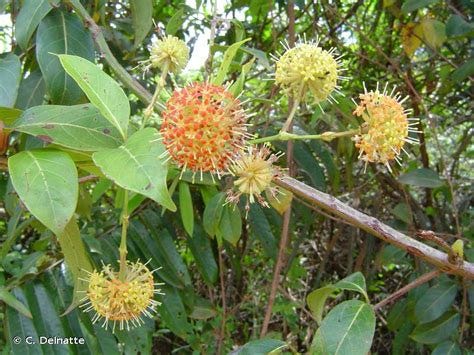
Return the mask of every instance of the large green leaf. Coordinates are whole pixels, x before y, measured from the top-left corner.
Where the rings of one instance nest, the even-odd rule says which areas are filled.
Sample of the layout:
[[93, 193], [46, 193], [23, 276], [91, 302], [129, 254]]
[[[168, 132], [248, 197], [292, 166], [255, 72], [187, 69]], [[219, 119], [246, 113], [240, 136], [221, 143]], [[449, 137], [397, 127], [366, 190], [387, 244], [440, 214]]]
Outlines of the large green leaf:
[[421, 169], [416, 169], [403, 174], [397, 179], [404, 184], [412, 185], [421, 187], [432, 188], [438, 187], [443, 185], [443, 181], [441, 180], [436, 172], [430, 169], [424, 168], [419, 168]]
[[73, 162], [67, 153], [58, 151], [38, 150], [33, 151], [23, 151], [9, 158], [8, 165], [12, 183], [20, 198], [28, 209], [36, 218], [57, 235], [61, 234], [73, 215], [76, 207], [78, 195], [78, 180], [77, 171]]
[[444, 23], [434, 19], [430, 18], [426, 18], [422, 20], [421, 24], [423, 31], [423, 36], [424, 40], [430, 47], [437, 48], [441, 46], [446, 39], [446, 32]]
[[69, 105], [84, 102], [84, 96], [81, 90], [71, 77], [67, 75], [58, 58], [55, 54], [68, 54], [77, 55], [93, 61], [94, 55], [94, 50], [92, 38], [89, 32], [84, 27], [82, 23], [76, 15], [55, 9], [50, 12], [42, 21], [39, 26], [36, 37], [36, 57], [40, 67], [52, 103]]
[[279, 353], [279, 351], [284, 349], [288, 345], [286, 343], [280, 340], [272, 339], [260, 339], [258, 340], [250, 341], [241, 347], [231, 352], [229, 355], [265, 355], [270, 353], [275, 354]]
[[5, 56], [0, 57], [0, 106], [7, 107], [13, 107], [16, 101], [21, 77], [21, 64], [19, 58], [15, 55], [10, 53]]
[[439, 317], [452, 306], [453, 303], [457, 294], [457, 283], [449, 279], [448, 278], [447, 280], [441, 281], [427, 290], [417, 302], [415, 306], [415, 316], [419, 323], [424, 323], [432, 321]]
[[363, 302], [358, 300], [349, 300], [342, 303], [333, 308], [323, 320], [315, 335], [311, 349], [313, 354], [338, 354], [365, 355], [369, 352], [375, 330], [375, 315], [373, 310], [370, 306]]
[[37, 71], [32, 72], [29, 76], [21, 81], [18, 93], [18, 99], [17, 97], [16, 107], [25, 110], [33, 106], [42, 105], [46, 91], [46, 86], [42, 74], [40, 70], [35, 70]]
[[216, 235], [219, 241], [223, 239], [235, 246], [240, 238], [242, 229], [242, 224], [240, 210], [236, 207], [232, 205], [228, 204], [223, 207], [219, 225], [216, 231]]
[[455, 311], [447, 312], [441, 317], [431, 322], [421, 324], [415, 327], [411, 335], [410, 334], [411, 338], [420, 343], [427, 344], [434, 344], [439, 343], [448, 338], [455, 332], [459, 324], [460, 320], [460, 315]]
[[16, 40], [22, 49], [26, 51], [31, 37], [42, 19], [51, 11], [52, 7], [49, 0], [25, 0], [15, 21], [15, 34]]
[[127, 136], [128, 123], [130, 114], [130, 106], [126, 95], [119, 84], [97, 66], [88, 60], [80, 57], [69, 55], [59, 55], [60, 61], [67, 73], [72, 77], [85, 93], [93, 105], [97, 107], [103, 116], [113, 124], [124, 138]]
[[169, 195], [166, 182], [168, 167], [160, 158], [163, 154], [165, 150], [164, 146], [159, 140], [160, 137], [155, 128], [147, 128], [137, 132], [129, 138], [123, 146], [115, 149], [107, 149], [93, 153], [93, 159], [95, 163], [103, 172], [107, 177], [123, 188], [139, 193], [152, 199], [172, 211], [176, 211], [176, 207]]
[[143, 41], [147, 35], [151, 28], [153, 24], [152, 20], [153, 12], [153, 0], [131, 0], [130, 2], [134, 32], [135, 32], [134, 47], [138, 47]]
[[120, 146], [122, 142], [120, 134], [116, 128], [108, 121], [104, 118], [96, 108], [90, 104], [82, 104], [84, 105], [66, 106], [45, 105], [31, 108], [25, 111], [22, 115], [15, 123], [13, 127], [16, 130], [33, 135], [46, 141], [77, 150], [90, 151], [94, 151], [105, 148], [112, 148]]
[[166, 34], [171, 35], [175, 35], [182, 25], [185, 19], [184, 12], [184, 8], [179, 8], [173, 15], [169, 20], [166, 26], [165, 30]]

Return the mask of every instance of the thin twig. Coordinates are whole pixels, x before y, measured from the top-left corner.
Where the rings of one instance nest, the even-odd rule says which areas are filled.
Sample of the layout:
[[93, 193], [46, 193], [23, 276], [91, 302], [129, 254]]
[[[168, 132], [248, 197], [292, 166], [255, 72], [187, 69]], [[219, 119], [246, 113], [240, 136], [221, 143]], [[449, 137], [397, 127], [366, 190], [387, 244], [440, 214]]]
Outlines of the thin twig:
[[374, 310], [378, 310], [388, 304], [398, 299], [407, 293], [411, 290], [425, 283], [438, 276], [442, 272], [439, 270], [434, 270], [430, 272], [425, 274], [424, 274], [410, 283], [393, 293], [389, 296], [375, 305], [373, 306]]

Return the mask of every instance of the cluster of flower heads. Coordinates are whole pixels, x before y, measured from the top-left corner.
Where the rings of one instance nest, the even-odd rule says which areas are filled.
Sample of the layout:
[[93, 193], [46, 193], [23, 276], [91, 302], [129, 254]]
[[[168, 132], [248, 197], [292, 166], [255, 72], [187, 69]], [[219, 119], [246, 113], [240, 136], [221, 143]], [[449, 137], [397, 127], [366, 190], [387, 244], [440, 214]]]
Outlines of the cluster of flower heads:
[[153, 272], [148, 269], [146, 265], [138, 261], [134, 263], [127, 261], [125, 273], [122, 278], [110, 265], [104, 265], [100, 271], [95, 270], [91, 273], [88, 273], [88, 278], [83, 280], [88, 283], [88, 288], [86, 292], [86, 296], [81, 300], [82, 304], [81, 306], [85, 312], [91, 311], [95, 313], [92, 319], [93, 323], [103, 320], [102, 326], [107, 329], [111, 325], [114, 332], [117, 324], [121, 330], [139, 326], [144, 323], [143, 316], [152, 317], [160, 303], [153, 299], [155, 294], [162, 294], [160, 289], [155, 287], [163, 284], [158, 283], [154, 283]]
[[384, 164], [391, 171], [389, 161], [394, 160], [400, 164], [398, 157], [402, 151], [409, 155], [403, 147], [405, 143], [417, 143], [417, 140], [409, 136], [409, 132], [418, 132], [411, 126], [418, 125], [418, 120], [407, 116], [410, 110], [404, 110], [402, 104], [407, 98], [401, 99], [399, 94], [395, 92], [395, 86], [390, 94], [387, 93], [387, 84], [381, 93], [378, 86], [375, 91], [368, 92], [364, 84], [364, 93], [359, 95], [360, 102], [358, 104], [354, 101], [356, 108], [353, 113], [364, 120], [360, 133], [353, 137], [356, 146], [359, 150], [359, 159], [365, 161], [365, 168], [368, 162], [376, 162]]

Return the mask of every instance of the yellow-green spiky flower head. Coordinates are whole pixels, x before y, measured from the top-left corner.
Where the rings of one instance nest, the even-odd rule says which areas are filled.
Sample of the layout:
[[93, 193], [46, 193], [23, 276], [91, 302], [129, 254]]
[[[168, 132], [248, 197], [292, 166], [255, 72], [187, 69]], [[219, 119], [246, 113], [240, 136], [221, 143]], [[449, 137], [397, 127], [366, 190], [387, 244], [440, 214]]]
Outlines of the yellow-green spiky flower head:
[[163, 69], [166, 67], [169, 72], [177, 74], [185, 67], [189, 59], [189, 49], [184, 41], [174, 36], [169, 35], [154, 42], [151, 47], [150, 63], [152, 67]]
[[276, 66], [275, 81], [287, 95], [300, 101], [304, 100], [309, 91], [312, 95], [315, 103], [319, 103], [328, 99], [332, 99], [331, 95], [334, 91], [338, 91], [337, 81], [339, 77], [340, 66], [339, 59], [334, 57], [334, 48], [327, 51], [318, 46], [318, 42], [299, 42], [294, 48], [285, 47], [286, 51], [279, 57], [273, 57], [276, 61]]
[[152, 318], [152, 313], [156, 311], [155, 307], [161, 304], [153, 299], [155, 294], [160, 294], [160, 289], [155, 289], [155, 285], [152, 273], [145, 265], [138, 261], [134, 263], [127, 261], [126, 270], [123, 278], [119, 278], [119, 272], [113, 270], [110, 265], [106, 265], [99, 271], [92, 271], [87, 279], [88, 287], [86, 294], [82, 301], [85, 302], [81, 306], [86, 312], [91, 311], [96, 312], [92, 319], [93, 323], [103, 319], [102, 326], [107, 329], [112, 322], [114, 331], [117, 323], [121, 330], [139, 326], [144, 323], [142, 317], [145, 316]]
[[248, 211], [250, 203], [257, 201], [262, 205], [268, 207], [268, 204], [261, 195], [264, 191], [268, 191], [274, 196], [278, 190], [271, 186], [272, 179], [279, 174], [279, 168], [274, 165], [275, 161], [282, 155], [278, 154], [272, 154], [268, 146], [264, 145], [259, 148], [254, 146], [250, 146], [245, 150], [241, 151], [234, 159], [229, 171], [235, 176], [234, 185], [236, 191], [232, 190], [228, 191], [227, 196], [227, 202], [233, 203], [237, 203], [242, 195], [247, 195], [247, 201], [246, 208]]
[[[416, 139], [409, 137], [409, 132], [418, 132], [410, 126], [418, 124], [417, 119], [408, 118], [409, 110], [404, 110], [402, 104], [406, 98], [401, 100], [399, 94], [395, 93], [395, 87], [389, 95], [385, 88], [382, 93], [378, 88], [374, 91], [367, 91], [364, 84], [364, 93], [359, 95], [360, 102], [356, 104], [357, 106], [353, 114], [364, 119], [364, 123], [361, 128], [361, 133], [353, 137], [356, 147], [360, 150], [359, 158], [367, 163], [372, 162], [381, 163], [385, 165], [391, 170], [389, 162], [393, 160], [399, 162], [399, 157], [405, 143], [417, 143]], [[410, 120], [415, 121], [410, 124]]]

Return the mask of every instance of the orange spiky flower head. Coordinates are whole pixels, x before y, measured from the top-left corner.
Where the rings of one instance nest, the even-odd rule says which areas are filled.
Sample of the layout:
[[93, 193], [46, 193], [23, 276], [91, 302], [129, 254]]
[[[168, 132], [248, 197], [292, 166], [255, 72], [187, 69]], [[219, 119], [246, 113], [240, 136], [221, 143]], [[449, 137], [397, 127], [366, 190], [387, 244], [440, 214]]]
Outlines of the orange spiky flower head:
[[80, 301], [85, 302], [81, 306], [85, 312], [93, 311], [95, 314], [92, 319], [93, 323], [98, 321], [104, 319], [102, 326], [107, 329], [111, 321], [113, 324], [113, 331], [118, 323], [121, 330], [139, 326], [144, 323], [142, 316], [147, 316], [153, 318], [152, 313], [156, 311], [155, 307], [161, 304], [153, 299], [155, 294], [162, 294], [159, 289], [155, 289], [155, 285], [152, 273], [145, 265], [138, 261], [134, 263], [127, 261], [125, 276], [121, 279], [118, 272], [114, 271], [110, 265], [106, 265], [99, 271], [93, 271], [85, 281], [89, 284], [85, 297]]
[[246, 125], [246, 115], [239, 100], [234, 97], [226, 88], [208, 83], [194, 83], [179, 90], [175, 90], [166, 105], [166, 110], [162, 113], [163, 120], [160, 131], [168, 153], [173, 160], [183, 171], [187, 169], [199, 173], [207, 172], [220, 174], [226, 171], [233, 157], [243, 146], [248, 136]]
[[387, 84], [382, 92], [380, 92], [377, 84], [377, 90], [368, 92], [364, 84], [364, 93], [359, 95], [360, 101], [358, 104], [354, 101], [357, 106], [353, 113], [355, 115], [363, 118], [365, 122], [362, 126], [361, 133], [353, 137], [356, 147], [360, 150], [359, 159], [366, 161], [366, 167], [368, 162], [377, 162], [386, 165], [391, 172], [389, 161], [394, 160], [401, 164], [398, 157], [402, 150], [406, 152], [403, 147], [405, 143], [419, 143], [416, 139], [409, 137], [409, 132], [418, 132], [410, 126], [418, 125], [418, 119], [414, 118], [408, 118], [408, 114], [411, 110], [404, 110], [402, 104], [407, 98], [400, 100], [400, 95], [395, 92], [395, 87], [390, 94], [387, 94]]

